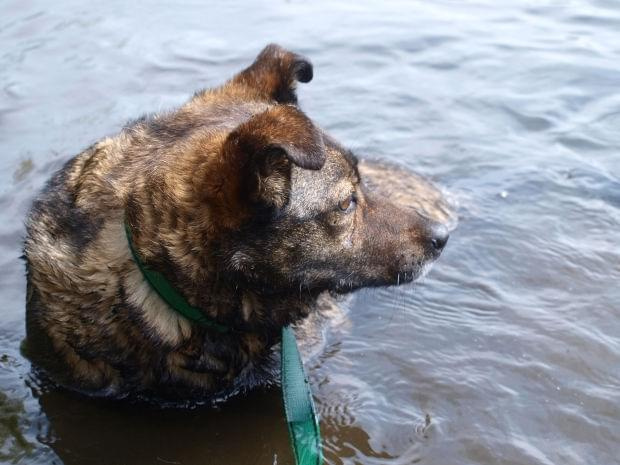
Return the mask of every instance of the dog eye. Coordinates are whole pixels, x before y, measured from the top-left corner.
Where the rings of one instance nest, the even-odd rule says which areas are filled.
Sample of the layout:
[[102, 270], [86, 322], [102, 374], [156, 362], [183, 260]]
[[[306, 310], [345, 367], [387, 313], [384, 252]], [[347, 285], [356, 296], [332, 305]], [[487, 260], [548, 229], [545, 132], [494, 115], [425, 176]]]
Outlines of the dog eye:
[[354, 210], [357, 202], [355, 194], [352, 194], [352, 195], [348, 197], [344, 200], [339, 203], [339, 209], [343, 212], [348, 213]]

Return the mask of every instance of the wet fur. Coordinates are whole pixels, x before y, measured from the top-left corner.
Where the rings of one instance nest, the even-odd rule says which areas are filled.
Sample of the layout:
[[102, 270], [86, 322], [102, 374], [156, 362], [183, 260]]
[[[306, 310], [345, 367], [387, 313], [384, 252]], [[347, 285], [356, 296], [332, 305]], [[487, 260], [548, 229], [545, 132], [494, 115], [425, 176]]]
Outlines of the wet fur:
[[[264, 49], [252, 65], [219, 88], [201, 91], [178, 110], [137, 119], [115, 136], [101, 140], [65, 164], [34, 203], [28, 219], [25, 249], [28, 283], [27, 312], [28, 354], [59, 384], [91, 394], [116, 396], [134, 393], [180, 398], [214, 396], [250, 383], [251, 373], [266, 367], [283, 325], [300, 322], [315, 310], [326, 292], [341, 293], [365, 286], [387, 285], [413, 280], [437, 254], [429, 249], [429, 229], [433, 224], [420, 213], [445, 221], [449, 214], [439, 193], [423, 180], [401, 173], [417, 190], [418, 206], [433, 205], [431, 213], [389, 191], [376, 193], [388, 178], [398, 174], [398, 168], [357, 162], [357, 158], [312, 123], [296, 104], [295, 83], [312, 79], [312, 67], [308, 60], [272, 44]], [[223, 334], [192, 324], [176, 313], [149, 287], [132, 257], [123, 228], [124, 221], [133, 229], [134, 246], [147, 265], [160, 271], [189, 301], [212, 319], [235, 329]], [[339, 206], [354, 194], [356, 209], [343, 213]]]

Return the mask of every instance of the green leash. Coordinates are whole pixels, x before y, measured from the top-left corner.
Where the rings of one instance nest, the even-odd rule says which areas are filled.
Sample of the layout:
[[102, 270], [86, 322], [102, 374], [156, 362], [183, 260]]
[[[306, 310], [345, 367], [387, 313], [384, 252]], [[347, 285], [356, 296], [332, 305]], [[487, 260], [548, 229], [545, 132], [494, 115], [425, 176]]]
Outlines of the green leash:
[[318, 417], [316, 414], [308, 379], [304, 371], [294, 332], [288, 325], [282, 329], [281, 355], [281, 380], [284, 405], [288, 425], [289, 433], [295, 456], [297, 465], [319, 465], [323, 463], [322, 450]]
[[[281, 379], [284, 408], [288, 426], [289, 434], [297, 465], [322, 465], [323, 459], [319, 423], [312, 397], [309, 382], [305, 373], [293, 330], [288, 326], [282, 328], [281, 357]], [[131, 230], [126, 221], [124, 227], [131, 252], [135, 262], [149, 284], [168, 305], [188, 320], [221, 333], [228, 332], [232, 329], [209, 318], [199, 309], [190, 305], [187, 301], [170, 283], [162, 274], [149, 268], [141, 260], [133, 246]]]

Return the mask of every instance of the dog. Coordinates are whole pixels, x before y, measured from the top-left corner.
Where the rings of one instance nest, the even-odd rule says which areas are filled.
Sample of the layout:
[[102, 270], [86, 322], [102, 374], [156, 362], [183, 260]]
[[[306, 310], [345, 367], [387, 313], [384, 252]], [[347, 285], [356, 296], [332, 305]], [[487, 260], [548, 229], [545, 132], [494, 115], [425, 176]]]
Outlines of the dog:
[[[173, 398], [207, 398], [238, 389], [268, 361], [284, 326], [298, 323], [315, 311], [326, 293], [345, 294], [362, 287], [395, 285], [413, 281], [439, 256], [448, 239], [448, 228], [418, 206], [411, 208], [386, 186], [407, 178], [427, 194], [438, 191], [395, 168], [363, 162], [317, 126], [298, 107], [295, 86], [313, 79], [311, 61], [276, 45], [266, 46], [251, 65], [220, 87], [198, 92], [185, 104], [171, 112], [145, 116], [128, 124], [115, 136], [102, 139], [65, 163], [35, 200], [27, 220], [24, 250], [27, 273], [27, 354], [56, 384], [91, 395], [120, 397], [135, 394]], [[154, 270], [212, 326], [199, 325], [177, 312], [147, 278], [144, 269]], [[448, 218], [440, 193], [426, 204], [439, 205], [434, 217]], [[383, 196], [365, 184], [365, 173], [386, 191]]]

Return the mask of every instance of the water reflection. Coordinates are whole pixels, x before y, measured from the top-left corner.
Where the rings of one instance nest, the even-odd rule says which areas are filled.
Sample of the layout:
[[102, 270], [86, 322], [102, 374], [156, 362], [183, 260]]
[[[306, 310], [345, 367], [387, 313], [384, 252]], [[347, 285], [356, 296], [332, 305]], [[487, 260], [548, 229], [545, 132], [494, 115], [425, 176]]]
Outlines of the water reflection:
[[255, 392], [246, 397], [233, 399], [220, 407], [196, 407], [191, 409], [161, 408], [151, 405], [87, 398], [68, 392], [56, 389], [43, 393], [38, 399], [49, 425], [49, 434], [40, 440], [51, 447], [65, 465], [95, 463], [149, 465], [158, 463], [169, 464], [237, 463], [293, 464], [293, 459], [291, 455], [287, 429], [282, 410], [282, 401], [278, 390]]

